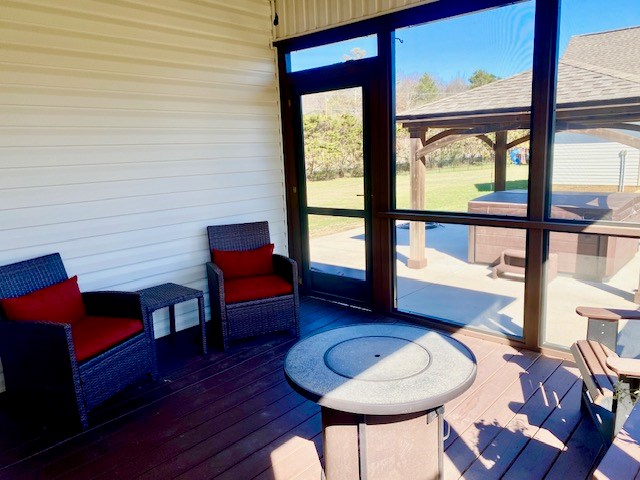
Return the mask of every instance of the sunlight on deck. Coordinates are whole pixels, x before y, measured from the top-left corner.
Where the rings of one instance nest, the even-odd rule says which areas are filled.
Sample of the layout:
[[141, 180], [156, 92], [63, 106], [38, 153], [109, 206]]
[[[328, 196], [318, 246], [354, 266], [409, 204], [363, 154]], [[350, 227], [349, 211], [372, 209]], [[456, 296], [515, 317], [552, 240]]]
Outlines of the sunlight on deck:
[[294, 436], [278, 447], [271, 452], [271, 467], [266, 473], [271, 475], [272, 480], [290, 480], [294, 478], [299, 480], [308, 479], [312, 479], [316, 480], [320, 478], [322, 469], [316, 448], [315, 442], [298, 436]]

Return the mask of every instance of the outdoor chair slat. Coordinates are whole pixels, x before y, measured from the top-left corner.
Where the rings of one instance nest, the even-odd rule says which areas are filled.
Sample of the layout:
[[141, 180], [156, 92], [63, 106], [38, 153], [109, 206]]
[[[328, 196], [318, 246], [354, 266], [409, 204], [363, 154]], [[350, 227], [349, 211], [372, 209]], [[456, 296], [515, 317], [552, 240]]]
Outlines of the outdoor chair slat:
[[583, 375], [583, 379], [585, 377], [592, 380], [594, 392], [589, 389], [595, 403], [601, 396], [608, 397], [613, 395], [613, 385], [604, 369], [600, 363], [589, 341], [583, 340], [577, 342], [577, 345], [585, 365], [586, 369], [590, 375]]

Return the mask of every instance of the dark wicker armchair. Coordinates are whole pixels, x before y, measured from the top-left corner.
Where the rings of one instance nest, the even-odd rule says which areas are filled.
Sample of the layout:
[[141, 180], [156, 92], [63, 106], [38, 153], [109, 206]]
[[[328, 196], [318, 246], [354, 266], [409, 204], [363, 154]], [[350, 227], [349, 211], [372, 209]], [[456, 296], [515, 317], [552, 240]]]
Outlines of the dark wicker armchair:
[[[212, 252], [212, 261], [206, 264], [210, 299], [211, 319], [223, 349], [227, 348], [230, 340], [249, 337], [277, 331], [293, 330], [295, 335], [299, 337], [298, 290], [298, 275], [296, 261], [283, 256], [270, 253], [272, 265], [272, 273], [254, 276], [245, 276], [233, 279], [228, 275], [226, 280], [219, 260], [216, 264], [215, 251], [236, 252], [255, 251], [271, 244], [267, 221], [251, 223], [214, 226], [208, 226], [209, 247]], [[264, 292], [278, 284], [285, 285], [285, 290], [273, 296], [265, 296]], [[250, 294], [248, 298], [235, 295], [239, 288], [243, 292], [255, 290], [255, 295]], [[267, 284], [267, 289], [254, 286]]]
[[[88, 427], [88, 412], [126, 386], [147, 375], [154, 379], [157, 373], [154, 338], [152, 325], [141, 305], [140, 294], [125, 292], [84, 292], [78, 300], [85, 315], [81, 321], [44, 321], [40, 318], [7, 319], [8, 303], [39, 295], [70, 281], [59, 254], [53, 254], [0, 267], [0, 310], [0, 355], [3, 365], [7, 394], [45, 405], [47, 411], [53, 411], [58, 419], [79, 421], [83, 429]], [[121, 324], [134, 325], [135, 333], [113, 331]], [[108, 335], [100, 336], [100, 325], [106, 327]], [[117, 338], [124, 337], [113, 345], [107, 337]], [[99, 323], [90, 323], [97, 318]], [[80, 341], [88, 339], [88, 344]]]

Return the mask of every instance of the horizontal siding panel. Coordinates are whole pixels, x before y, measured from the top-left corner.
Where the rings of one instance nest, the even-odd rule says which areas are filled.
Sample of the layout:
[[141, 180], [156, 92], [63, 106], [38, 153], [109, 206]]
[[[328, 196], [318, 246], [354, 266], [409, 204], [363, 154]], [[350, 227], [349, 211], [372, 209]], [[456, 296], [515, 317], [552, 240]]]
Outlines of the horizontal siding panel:
[[274, 165], [281, 165], [277, 157], [279, 153], [279, 145], [271, 143], [262, 143], [251, 141], [240, 144], [218, 143], [213, 146], [208, 144], [196, 145], [142, 145], [124, 146], [118, 145], [106, 146], [96, 149], [91, 146], [77, 146], [39, 147], [28, 146], [0, 148], [0, 155], [2, 159], [0, 166], [0, 173], [5, 168], [20, 168], [83, 165], [101, 165], [107, 163], [121, 167], [128, 165], [140, 163], [185, 162], [197, 160], [204, 161], [215, 161], [224, 160], [233, 165], [241, 165], [243, 161], [249, 161], [255, 158], [264, 157], [269, 158]]
[[[268, 0], [111, 0], [4, 0], [0, 5], [0, 71], [0, 265], [53, 252], [61, 252], [69, 274], [78, 274], [82, 290], [124, 289], [134, 290], [169, 281], [207, 290], [204, 263], [209, 259], [206, 225], [268, 220], [277, 252], [286, 253], [287, 235], [275, 53], [271, 46], [271, 8]], [[178, 329], [197, 324], [195, 303], [177, 307]], [[169, 333], [166, 311], [153, 315], [157, 336]]]
[[252, 87], [264, 89], [270, 89], [273, 85], [273, 73], [247, 75], [240, 73], [234, 74], [230, 72], [223, 74], [212, 75], [205, 80], [198, 81], [189, 79], [154, 77], [143, 75], [97, 71], [72, 68], [62, 68], [5, 63], [2, 67], [2, 83], [6, 85], [39, 86], [46, 85], [50, 87], [114, 91], [143, 94], [155, 94], [191, 97], [196, 96], [208, 98], [213, 95], [219, 94], [220, 89], [236, 90]]
[[200, 63], [196, 62], [187, 63], [182, 56], [177, 56], [170, 60], [163, 56], [162, 52], [156, 52], [155, 57], [131, 56], [124, 47], [119, 54], [108, 54], [101, 51], [88, 51], [77, 49], [56, 48], [45, 44], [39, 45], [3, 42], [3, 49], [0, 55], [0, 61], [17, 62], [26, 55], [41, 56], [43, 65], [55, 65], [55, 57], [86, 59], [86, 65], [90, 66], [99, 63], [106, 65], [116, 63], [120, 66], [115, 70], [130, 71], [145, 65], [161, 67], [203, 70], [218, 70], [222, 69], [251, 72], [263, 72], [275, 73], [275, 65], [266, 59], [262, 60], [238, 57], [234, 57], [230, 54], [226, 55], [212, 55], [206, 58], [202, 58]]
[[[99, 188], [100, 183], [115, 188], [114, 182], [126, 182], [132, 191], [139, 192], [140, 181], [147, 181], [157, 186], [154, 190], [166, 192], [168, 188], [175, 189], [184, 188], [193, 189], [195, 181], [211, 181], [210, 177], [220, 176], [216, 184], [231, 187], [237, 181], [233, 180], [237, 175], [261, 173], [275, 171], [276, 178], [281, 172], [280, 166], [271, 159], [258, 157], [247, 160], [238, 157], [232, 161], [225, 159], [210, 161], [156, 162], [153, 171], [149, 172], [149, 165], [132, 163], [128, 165], [118, 164], [113, 165], [63, 166], [48, 166], [39, 168], [40, 175], [29, 174], [28, 168], [12, 168], [0, 169], [0, 196], [3, 190], [18, 189], [47, 188], [51, 189], [46, 194], [47, 198], [57, 189], [63, 190], [81, 187]], [[166, 180], [173, 180], [175, 184], [172, 188]], [[85, 199], [84, 194], [75, 198]], [[96, 193], [86, 192], [88, 196]], [[223, 184], [223, 180], [230, 182]], [[248, 165], [252, 168], [249, 172]]]
[[114, 25], [109, 19], [84, 16], [70, 17], [63, 12], [47, 14], [47, 24], [43, 25], [33, 20], [34, 15], [32, 11], [13, 8], [6, 6], [3, 10], [2, 24], [24, 30], [76, 38], [110, 41], [116, 44], [129, 44], [155, 47], [162, 47], [178, 51], [189, 50], [208, 52], [218, 50], [225, 45], [235, 45], [243, 55], [253, 54], [262, 58], [266, 53], [260, 48], [260, 44], [270, 39], [263, 32], [247, 30], [243, 39], [235, 39], [237, 28], [217, 24], [215, 28], [198, 32], [193, 30], [173, 29], [130, 21], [123, 25]]
[[[224, 180], [233, 177], [235, 183], [239, 183], [243, 186], [256, 186], [244, 174], [213, 174], [194, 176], [187, 178], [182, 177], [148, 180], [113, 182], [87, 183], [49, 187], [22, 188], [17, 191], [0, 191], [0, 202], [6, 202], [10, 201], [12, 210], [51, 206], [72, 205], [82, 199], [80, 203], [103, 201], [118, 198], [123, 199], [128, 198], [134, 200], [138, 197], [146, 197], [156, 195], [164, 196], [186, 192], [207, 192]], [[281, 170], [273, 171], [266, 170], [261, 172], [252, 173], [266, 178], [262, 182], [268, 182], [270, 178], [275, 184], [280, 185], [279, 180], [282, 174]], [[224, 188], [233, 188], [230, 184]]]
[[219, 141], [243, 142], [255, 138], [257, 142], [278, 141], [277, 131], [253, 132], [250, 137], [247, 132], [239, 130], [226, 130], [215, 129], [207, 130], [185, 129], [156, 129], [152, 128], [122, 129], [103, 129], [87, 127], [63, 129], [55, 127], [6, 127], [0, 129], [0, 146], [20, 146], [96, 145], [157, 144], [215, 143]]
[[[35, 256], [60, 251], [65, 258], [77, 251], [77, 248], [68, 248], [66, 242], [73, 241], [90, 244], [98, 238], [118, 233], [134, 235], [143, 235], [147, 232], [154, 232], [156, 228], [171, 226], [182, 226], [194, 235], [201, 234], [207, 225], [264, 220], [270, 212], [277, 212], [281, 223], [283, 203], [276, 197], [263, 197], [219, 204], [214, 207], [207, 205], [175, 210], [148, 212], [142, 215], [131, 215], [56, 224], [38, 225], [3, 232], [0, 241], [0, 250], [7, 263], [31, 257], [31, 252], [35, 252]], [[148, 235], [149, 241], [161, 240], [161, 237]], [[20, 254], [23, 250], [30, 253], [26, 255]], [[53, 246], [62, 248], [53, 250]], [[194, 224], [201, 226], [194, 229]]]
[[259, 172], [236, 176], [234, 182], [242, 185], [222, 186], [222, 180], [220, 188], [200, 191], [188, 191], [174, 192], [170, 195], [162, 194], [111, 199], [100, 201], [84, 201], [79, 203], [60, 205], [49, 205], [40, 207], [3, 210], [1, 231], [43, 224], [54, 224], [92, 219], [109, 218], [120, 212], [125, 211], [130, 215], [147, 212], [166, 211], [241, 200], [248, 197], [253, 198], [274, 197], [282, 188], [281, 183], [270, 183], [265, 173]]
[[[217, 93], [217, 97], [183, 96], [110, 91], [98, 90], [44, 87], [38, 86], [3, 86], [0, 92], [0, 104], [11, 105], [35, 105], [44, 107], [81, 108], [101, 109], [106, 108], [119, 108], [124, 110], [177, 111], [240, 114], [252, 113], [257, 114], [273, 114], [276, 103], [270, 91], [263, 88], [254, 89], [250, 88], [243, 92], [236, 92], [229, 88], [223, 89]], [[123, 116], [128, 113], [124, 111]]]
[[52, 125], [60, 127], [72, 127], [81, 126], [121, 128], [147, 128], [151, 126], [159, 128], [169, 128], [173, 127], [197, 129], [242, 129], [250, 123], [256, 130], [269, 131], [274, 131], [274, 123], [278, 121], [277, 114], [263, 115], [249, 114], [243, 115], [182, 112], [150, 112], [143, 110], [129, 110], [125, 111], [114, 109], [57, 108], [48, 109], [40, 107], [6, 106], [0, 114], [0, 123], [7, 125], [16, 125], [34, 127], [46, 127]]
[[[241, 70], [226, 69], [216, 62], [198, 66], [187, 66], [177, 63], [173, 64], [166, 61], [159, 64], [143, 60], [134, 64], [80, 55], [67, 55], [60, 52], [54, 53], [55, 65], [51, 65], [53, 56], [46, 53], [46, 49], [40, 48], [38, 52], [30, 51], [31, 61], [41, 63], [37, 65], [24, 63], [24, 52], [19, 50], [0, 49], [0, 64], [3, 70], [3, 82], [7, 84], [39, 85], [132, 91], [167, 94], [176, 92], [189, 94], [191, 88], [205, 87], [205, 94], [212, 94], [211, 89], [230, 84], [240, 87], [246, 85], [269, 87], [273, 84], [275, 68], [264, 71], [252, 71], [250, 75]], [[149, 86], [150, 91], [144, 89], [145, 84]], [[203, 94], [197, 89], [193, 94]]]
[[[179, 56], [180, 62], [189, 65], [199, 65], [204, 63], [214, 54], [231, 66], [237, 68], [245, 68], [254, 67], [255, 60], [268, 63], [269, 57], [269, 52], [256, 48], [236, 45], [232, 42], [219, 42], [214, 45], [210, 45], [209, 50], [190, 48], [184, 45], [172, 46], [168, 44], [150, 44], [146, 42], [105, 37], [101, 37], [91, 34], [71, 34], [67, 31], [46, 27], [27, 25], [19, 25], [0, 21], [0, 26], [12, 39], [8, 46], [14, 45], [25, 47], [41, 45], [48, 45], [53, 48], [74, 52], [81, 48], [84, 55], [126, 58], [130, 60], [156, 60], [162, 62], [166, 57]], [[230, 48], [234, 48], [234, 53], [229, 52]]]
[[[78, 18], [96, 21], [105, 21], [113, 25], [113, 31], [117, 33], [122, 26], [142, 26], [152, 31], [159, 27], [181, 31], [188, 37], [196, 33], [211, 34], [215, 27], [228, 26], [269, 36], [269, 12], [268, 3], [262, 3], [262, 9], [255, 6], [250, 13], [244, 12], [238, 13], [228, 8], [207, 8], [200, 2], [170, 2], [165, 0], [160, 2], [125, 1], [72, 0], [50, 2], [45, 0], [15, 1], [5, 0], [2, 6], [34, 12], [29, 18], [38, 23], [43, 19], [53, 18], [57, 15], [62, 15], [67, 18], [70, 26]], [[244, 4], [244, 1], [234, 3]]]
[[[70, 229], [68, 237], [52, 238], [43, 243], [41, 238], [32, 238], [34, 244], [23, 246], [19, 249], [5, 249], [2, 254], [8, 258], [19, 260], [57, 251], [64, 247], [66, 251], [64, 258], [69, 267], [80, 268], [85, 257], [89, 258], [96, 255], [109, 256], [113, 253], [134, 248], [149, 247], [158, 243], [179, 241], [191, 238], [201, 225], [209, 225], [244, 221], [248, 211], [251, 216], [245, 221], [256, 220], [265, 220], [270, 222], [270, 232], [273, 237], [285, 235], [285, 231], [279, 230], [281, 213], [278, 209], [262, 211], [255, 201], [246, 201], [237, 207], [221, 206], [213, 211], [203, 212], [192, 209], [193, 220], [187, 221], [183, 218], [166, 224], [141, 229], [132, 224], [114, 228], [107, 233], [95, 231], [105, 222], [98, 223], [84, 222], [85, 230]], [[152, 215], [147, 215], [146, 220], [150, 226], [153, 222]], [[41, 227], [38, 231], [46, 233], [48, 227]], [[205, 229], [199, 229], [200, 235], [204, 235]], [[249, 212], [249, 208], [256, 209]], [[56, 235], [51, 228], [52, 235]], [[278, 241], [275, 248], [278, 249]]]

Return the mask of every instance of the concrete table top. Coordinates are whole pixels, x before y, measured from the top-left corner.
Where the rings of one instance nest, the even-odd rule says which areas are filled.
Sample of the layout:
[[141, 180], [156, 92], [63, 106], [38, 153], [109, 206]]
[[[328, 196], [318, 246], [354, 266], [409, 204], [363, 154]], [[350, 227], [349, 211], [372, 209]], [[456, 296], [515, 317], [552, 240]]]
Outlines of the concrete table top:
[[464, 392], [474, 381], [476, 374], [476, 359], [467, 347], [458, 341], [440, 333], [416, 326], [392, 324], [362, 324], [339, 328], [319, 333], [301, 340], [292, 347], [285, 360], [284, 370], [288, 381], [296, 391], [322, 406], [346, 412], [371, 415], [396, 415], [426, 411], [440, 406]]

